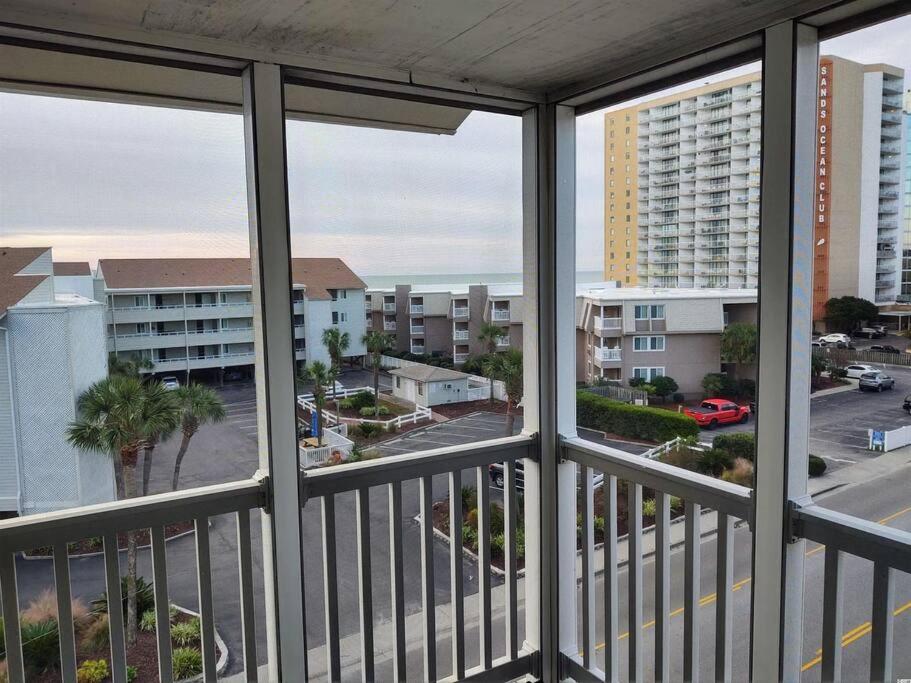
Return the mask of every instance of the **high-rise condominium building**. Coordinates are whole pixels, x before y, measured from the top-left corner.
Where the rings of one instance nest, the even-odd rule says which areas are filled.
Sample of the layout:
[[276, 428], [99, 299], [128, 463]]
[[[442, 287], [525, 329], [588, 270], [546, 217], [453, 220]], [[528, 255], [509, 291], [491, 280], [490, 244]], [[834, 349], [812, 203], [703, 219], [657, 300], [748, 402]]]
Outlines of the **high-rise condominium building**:
[[906, 303], [911, 301], [911, 90], [905, 93], [903, 117], [904, 135], [905, 144], [903, 162], [904, 171], [903, 200], [903, 211], [904, 223], [902, 239], [902, 282], [899, 300]]
[[[761, 75], [756, 72], [605, 113], [605, 278], [651, 287], [758, 287]], [[884, 64], [864, 65], [828, 55], [820, 60], [818, 151], [817, 238], [813, 305], [817, 319], [822, 317], [825, 301], [832, 296], [860, 296], [881, 304], [895, 302], [899, 285], [898, 219], [903, 141], [901, 119], [902, 70]]]
[[823, 319], [825, 303], [831, 297], [856, 296], [884, 305], [895, 303], [900, 290], [900, 257], [902, 242], [900, 218], [903, 140], [902, 127], [903, 70], [883, 64], [864, 65], [836, 57], [826, 56], [820, 58], [818, 88], [816, 230], [814, 277], [814, 319]]
[[761, 86], [759, 74], [749, 74], [606, 113], [606, 258], [605, 277], [626, 283], [627, 272], [637, 273], [628, 282], [650, 287], [713, 288], [750, 288], [758, 286], [759, 175]]

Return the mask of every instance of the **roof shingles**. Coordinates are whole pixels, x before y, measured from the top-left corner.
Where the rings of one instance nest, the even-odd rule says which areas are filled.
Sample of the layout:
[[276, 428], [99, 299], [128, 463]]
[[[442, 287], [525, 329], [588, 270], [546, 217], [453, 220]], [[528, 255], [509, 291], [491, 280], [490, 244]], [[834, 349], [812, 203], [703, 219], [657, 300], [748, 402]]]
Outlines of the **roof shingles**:
[[0, 247], [0, 316], [4, 315], [9, 308], [15, 305], [46, 279], [47, 275], [17, 275], [24, 269], [50, 249], [46, 247], [13, 248], [7, 247]]
[[[155, 258], [151, 259], [103, 259], [99, 261], [99, 267], [107, 288], [132, 290], [145, 289], [251, 286], [252, 280], [250, 260], [245, 258]], [[331, 298], [328, 289], [366, 289], [366, 285], [340, 258], [292, 258], [292, 282], [306, 287], [308, 298], [316, 300]]]

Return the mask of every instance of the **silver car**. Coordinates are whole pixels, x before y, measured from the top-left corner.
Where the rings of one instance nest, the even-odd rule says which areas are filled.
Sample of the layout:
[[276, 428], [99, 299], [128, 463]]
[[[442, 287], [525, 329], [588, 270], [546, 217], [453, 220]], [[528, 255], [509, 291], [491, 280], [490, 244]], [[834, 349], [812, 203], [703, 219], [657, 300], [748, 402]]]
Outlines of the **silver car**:
[[859, 387], [860, 391], [873, 390], [881, 392], [885, 389], [894, 389], [894, 379], [881, 371], [863, 373], [859, 380]]

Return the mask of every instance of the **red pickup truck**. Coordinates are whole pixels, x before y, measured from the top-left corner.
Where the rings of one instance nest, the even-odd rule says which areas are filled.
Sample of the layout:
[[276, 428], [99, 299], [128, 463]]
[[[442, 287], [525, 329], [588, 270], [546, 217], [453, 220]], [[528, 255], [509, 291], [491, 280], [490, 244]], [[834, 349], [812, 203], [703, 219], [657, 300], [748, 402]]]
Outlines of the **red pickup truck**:
[[695, 419], [698, 425], [705, 428], [713, 429], [720, 425], [739, 422], [744, 423], [749, 420], [750, 409], [746, 406], [740, 406], [726, 399], [707, 399], [697, 408], [685, 408], [683, 413]]

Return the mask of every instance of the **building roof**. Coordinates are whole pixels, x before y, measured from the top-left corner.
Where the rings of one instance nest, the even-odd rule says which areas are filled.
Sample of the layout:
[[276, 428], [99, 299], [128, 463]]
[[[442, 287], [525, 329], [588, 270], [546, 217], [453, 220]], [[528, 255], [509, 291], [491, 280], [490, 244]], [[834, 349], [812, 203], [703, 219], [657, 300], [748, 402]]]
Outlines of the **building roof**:
[[667, 300], [721, 299], [726, 301], [747, 302], [756, 302], [758, 293], [756, 289], [692, 288], [657, 288], [635, 287], [620, 287], [605, 289], [591, 289], [578, 293], [587, 298], [602, 301], [653, 301], [657, 302]]
[[[152, 258], [148, 259], [100, 259], [99, 272], [104, 279], [106, 288], [112, 290], [122, 289], [129, 290], [152, 289], [251, 286], [252, 278], [250, 260], [245, 258]], [[308, 298], [318, 300], [331, 298], [328, 289], [361, 289], [367, 287], [340, 258], [293, 258], [292, 263], [292, 277], [294, 284], [306, 286]]]
[[468, 374], [450, 369], [437, 367], [421, 364], [417, 364], [411, 366], [390, 370], [391, 375], [403, 377], [416, 381], [425, 382], [450, 381], [470, 378]]
[[54, 262], [53, 267], [53, 274], [56, 276], [91, 276], [91, 270], [88, 262]]
[[20, 275], [17, 274], [49, 250], [49, 247], [32, 247], [22, 248], [0, 247], [0, 316], [4, 315], [9, 308], [17, 303], [46, 279], [47, 275]]

